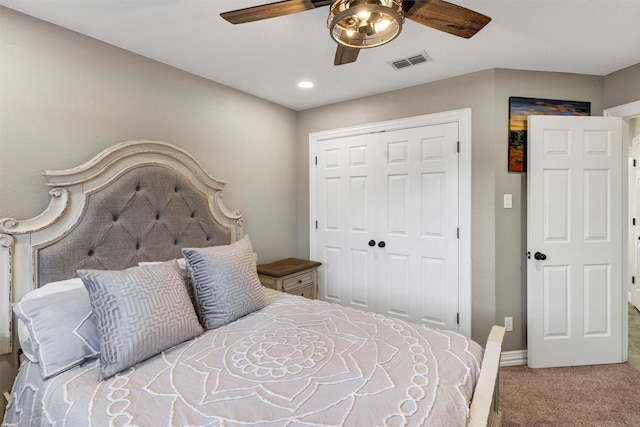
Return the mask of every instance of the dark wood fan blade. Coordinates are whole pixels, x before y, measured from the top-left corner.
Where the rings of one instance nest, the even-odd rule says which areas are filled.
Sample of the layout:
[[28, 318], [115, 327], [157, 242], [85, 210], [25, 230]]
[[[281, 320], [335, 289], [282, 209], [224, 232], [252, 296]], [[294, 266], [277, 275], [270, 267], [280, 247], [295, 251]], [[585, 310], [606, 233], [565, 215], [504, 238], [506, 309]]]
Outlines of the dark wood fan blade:
[[334, 65], [336, 66], [355, 62], [358, 56], [361, 49], [348, 47], [342, 44], [338, 44], [334, 60]]
[[220, 16], [232, 24], [238, 24], [250, 22], [277, 17], [302, 12], [330, 4], [332, 0], [287, 0], [261, 5], [222, 13]]
[[[351, 47], [338, 43], [336, 52], [334, 60], [334, 65], [336, 66], [355, 62], [358, 56], [361, 49], [356, 47]], [[348, 37], [344, 31], [341, 35], [341, 40], [353, 46], [358, 44], [362, 45], [361, 40]]]
[[403, 7], [405, 11], [405, 17], [419, 23], [450, 34], [469, 39], [487, 24], [491, 21], [490, 17], [484, 15], [466, 8], [441, 0], [418, 0], [412, 1], [404, 0]]

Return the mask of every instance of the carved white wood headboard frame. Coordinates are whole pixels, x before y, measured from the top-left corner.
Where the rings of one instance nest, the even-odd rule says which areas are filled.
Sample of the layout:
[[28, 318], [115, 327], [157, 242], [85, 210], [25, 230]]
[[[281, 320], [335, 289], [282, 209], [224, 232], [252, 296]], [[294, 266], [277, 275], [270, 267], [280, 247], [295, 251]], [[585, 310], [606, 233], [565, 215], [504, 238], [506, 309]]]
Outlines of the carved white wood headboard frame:
[[24, 220], [9, 218], [0, 219], [0, 354], [11, 353], [13, 349], [12, 304], [37, 286], [36, 280], [37, 262], [36, 249], [63, 236], [77, 225], [85, 209], [88, 195], [112, 182], [127, 171], [142, 165], [162, 165], [179, 172], [197, 189], [206, 194], [210, 212], [216, 222], [229, 231], [233, 242], [244, 235], [242, 213], [238, 210], [232, 211], [225, 207], [222, 198], [226, 182], [216, 179], [207, 173], [199, 162], [183, 149], [169, 143], [147, 140], [122, 142], [103, 151], [82, 165], [66, 170], [47, 170], [42, 173], [50, 190], [50, 203], [43, 213], [33, 218]]

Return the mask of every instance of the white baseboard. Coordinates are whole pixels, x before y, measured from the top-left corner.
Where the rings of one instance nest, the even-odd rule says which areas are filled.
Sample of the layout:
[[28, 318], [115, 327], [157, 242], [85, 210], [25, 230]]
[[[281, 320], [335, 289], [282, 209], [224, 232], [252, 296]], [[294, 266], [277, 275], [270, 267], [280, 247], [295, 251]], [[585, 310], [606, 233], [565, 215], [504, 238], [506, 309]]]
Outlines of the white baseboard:
[[501, 367], [506, 366], [512, 366], [527, 365], [527, 350], [518, 350], [516, 351], [510, 351], [502, 352], [501, 356], [500, 365]]

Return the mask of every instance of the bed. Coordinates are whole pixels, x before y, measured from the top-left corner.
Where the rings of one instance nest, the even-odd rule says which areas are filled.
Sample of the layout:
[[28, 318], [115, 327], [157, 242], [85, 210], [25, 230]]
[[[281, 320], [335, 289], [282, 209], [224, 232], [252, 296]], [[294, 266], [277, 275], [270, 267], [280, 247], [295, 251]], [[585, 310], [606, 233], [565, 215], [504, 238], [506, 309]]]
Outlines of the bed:
[[503, 329], [495, 325], [484, 348], [462, 335], [449, 331], [430, 329], [397, 319], [270, 290], [261, 286], [256, 271], [257, 260], [240, 211], [227, 209], [222, 199], [226, 183], [212, 177], [192, 155], [172, 144], [148, 140], [119, 143], [74, 169], [43, 172], [50, 189], [51, 203], [42, 214], [29, 220], [0, 219], [0, 302], [2, 310], [0, 353], [20, 355], [19, 371], [9, 396], [3, 425], [188, 426], [270, 425], [276, 426], [401, 425], [460, 426], [499, 425], [496, 384]]

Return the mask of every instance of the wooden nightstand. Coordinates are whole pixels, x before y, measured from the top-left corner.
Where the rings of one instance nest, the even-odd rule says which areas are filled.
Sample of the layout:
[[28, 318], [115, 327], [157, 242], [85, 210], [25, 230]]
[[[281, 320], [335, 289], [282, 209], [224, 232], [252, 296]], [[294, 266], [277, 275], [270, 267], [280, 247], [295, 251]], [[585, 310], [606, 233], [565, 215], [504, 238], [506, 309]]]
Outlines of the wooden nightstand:
[[280, 291], [313, 299], [317, 299], [317, 268], [322, 264], [318, 262], [294, 258], [287, 258], [271, 263], [258, 265], [257, 270], [260, 280], [263, 286]]

